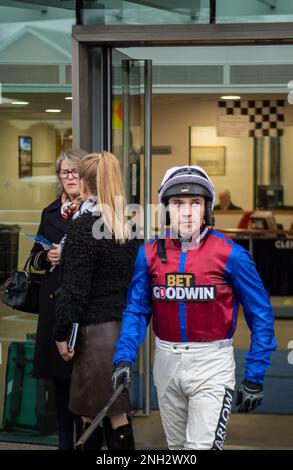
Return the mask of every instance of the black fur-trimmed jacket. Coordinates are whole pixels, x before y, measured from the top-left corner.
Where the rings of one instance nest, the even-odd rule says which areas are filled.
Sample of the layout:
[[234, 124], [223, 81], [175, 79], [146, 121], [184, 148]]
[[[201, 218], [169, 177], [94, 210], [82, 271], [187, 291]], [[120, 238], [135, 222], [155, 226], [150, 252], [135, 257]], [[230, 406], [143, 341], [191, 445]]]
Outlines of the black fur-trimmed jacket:
[[119, 244], [113, 239], [105, 239], [97, 240], [92, 233], [93, 225], [99, 218], [88, 212], [72, 221], [68, 228], [66, 240], [62, 252], [60, 268], [61, 272], [61, 285], [56, 294], [56, 322], [54, 338], [58, 341], [63, 341], [67, 339], [73, 322], [77, 322], [82, 325], [94, 324], [121, 320], [126, 301], [127, 288], [131, 278], [138, 247], [138, 240], [130, 240], [123, 244]]

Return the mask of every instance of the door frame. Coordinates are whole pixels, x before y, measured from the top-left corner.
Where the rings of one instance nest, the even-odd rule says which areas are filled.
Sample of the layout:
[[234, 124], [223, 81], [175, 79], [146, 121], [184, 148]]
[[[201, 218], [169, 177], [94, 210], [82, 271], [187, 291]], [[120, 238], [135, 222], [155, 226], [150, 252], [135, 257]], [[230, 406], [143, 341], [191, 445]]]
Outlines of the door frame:
[[263, 45], [266, 44], [292, 44], [293, 40], [293, 23], [250, 23], [228, 24], [152, 25], [77, 25], [73, 26], [73, 36], [78, 42], [88, 43], [97, 42], [101, 45], [105, 46], [118, 47], [136, 46], [140, 45], [147, 46], [160, 46], [165, 45], [169, 46], [192, 45], [255, 44]]

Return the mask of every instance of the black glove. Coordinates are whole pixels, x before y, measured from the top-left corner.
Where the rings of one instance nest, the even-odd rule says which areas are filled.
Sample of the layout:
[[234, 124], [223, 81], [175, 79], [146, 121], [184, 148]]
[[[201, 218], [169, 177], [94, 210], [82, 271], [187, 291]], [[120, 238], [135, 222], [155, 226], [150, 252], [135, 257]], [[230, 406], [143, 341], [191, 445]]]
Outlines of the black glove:
[[236, 406], [239, 406], [238, 411], [241, 412], [249, 412], [255, 409], [261, 404], [263, 396], [263, 388], [262, 384], [251, 382], [247, 380], [243, 380], [242, 384], [239, 387], [237, 391]]
[[131, 383], [132, 377], [131, 364], [127, 362], [120, 362], [116, 367], [113, 373], [112, 378], [114, 391], [117, 389], [120, 384], [124, 383], [124, 387], [128, 389]]

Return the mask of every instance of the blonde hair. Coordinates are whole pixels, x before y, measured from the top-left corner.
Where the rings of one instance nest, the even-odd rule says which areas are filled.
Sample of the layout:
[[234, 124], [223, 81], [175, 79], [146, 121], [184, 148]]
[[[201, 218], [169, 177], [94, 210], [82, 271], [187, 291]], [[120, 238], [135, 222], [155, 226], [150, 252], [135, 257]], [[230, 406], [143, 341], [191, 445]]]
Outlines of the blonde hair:
[[79, 173], [80, 177], [86, 185], [90, 193], [97, 196], [100, 211], [104, 222], [115, 237], [116, 241], [122, 244], [127, 239], [129, 234], [128, 229], [128, 219], [125, 215], [126, 202], [123, 183], [122, 173], [118, 159], [111, 153], [103, 150], [102, 152], [89, 154], [82, 159], [79, 166]]

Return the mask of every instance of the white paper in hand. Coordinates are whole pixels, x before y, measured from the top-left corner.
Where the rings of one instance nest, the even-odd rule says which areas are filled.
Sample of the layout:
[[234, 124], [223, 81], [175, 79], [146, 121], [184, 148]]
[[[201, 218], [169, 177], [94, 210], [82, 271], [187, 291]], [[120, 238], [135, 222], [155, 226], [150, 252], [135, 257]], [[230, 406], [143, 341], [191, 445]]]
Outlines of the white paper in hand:
[[78, 330], [79, 324], [77, 323], [73, 323], [72, 326], [72, 328], [67, 342], [69, 350], [70, 349], [74, 349], [76, 342]]

